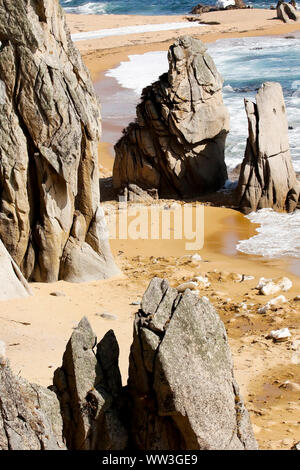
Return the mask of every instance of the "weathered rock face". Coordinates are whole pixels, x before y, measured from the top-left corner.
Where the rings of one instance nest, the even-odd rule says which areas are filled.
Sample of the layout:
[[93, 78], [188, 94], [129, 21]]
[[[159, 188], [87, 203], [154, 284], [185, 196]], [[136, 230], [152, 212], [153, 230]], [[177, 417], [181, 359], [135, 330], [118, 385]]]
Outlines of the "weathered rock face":
[[54, 385], [51, 390], [32, 384], [12, 375], [6, 361], [4, 343], [0, 342], [0, 449], [49, 449], [67, 448], [71, 450], [120, 450], [129, 449], [140, 450], [257, 449], [248, 413], [245, 408], [233, 375], [233, 366], [224, 325], [210, 303], [201, 300], [188, 289], [182, 294], [169, 286], [166, 280], [153, 278], [143, 298], [141, 308], [136, 316], [133, 343], [131, 348], [128, 385], [122, 388], [121, 378], [118, 365], [119, 349], [114, 333], [110, 330], [98, 344], [88, 320], [84, 317], [74, 331], [65, 351], [62, 367], [56, 370], [54, 376]]
[[286, 210], [290, 212], [296, 208], [299, 198], [300, 186], [297, 181], [290, 154], [288, 136], [288, 126], [282, 89], [279, 83], [266, 82], [262, 85], [256, 96], [256, 104], [245, 99], [245, 106], [248, 120], [249, 132], [245, 154], [241, 169], [237, 193], [237, 199], [240, 209], [246, 213], [263, 208], [272, 208], [279, 211]]
[[281, 0], [279, 0], [279, 1], [276, 8], [277, 10], [277, 17], [286, 23], [291, 23], [300, 21], [300, 17], [299, 13], [292, 2], [287, 3]]
[[224, 162], [224, 149], [226, 136], [229, 130], [229, 116], [222, 99], [222, 80], [211, 58], [206, 52], [206, 46], [199, 40], [186, 36], [180, 38], [170, 47], [168, 55], [169, 65], [169, 72], [161, 76], [159, 80], [143, 90], [141, 103], [137, 106], [137, 119], [124, 130], [124, 135], [115, 146], [116, 155], [113, 173], [113, 184], [119, 194], [124, 194], [126, 187], [130, 193], [129, 185], [134, 184], [150, 194], [157, 191], [159, 196], [185, 197], [198, 195], [205, 192], [220, 189], [227, 178], [226, 166]]
[[0, 450], [55, 450], [66, 449], [62, 439], [62, 419], [60, 413], [59, 402], [54, 392], [34, 384], [30, 384], [23, 379], [13, 375], [7, 363], [0, 361]]
[[31, 295], [31, 291], [29, 286], [27, 282], [21, 272], [19, 268], [11, 257], [0, 239], [0, 300], [6, 300], [25, 297]]
[[89, 74], [71, 40], [64, 16], [58, 0], [0, 0], [0, 127], [0, 235], [6, 247], [27, 279], [38, 281], [54, 281], [62, 279], [76, 282], [107, 277], [117, 272], [109, 248], [104, 218], [99, 206], [99, 190], [97, 146], [101, 131], [99, 105], [93, 89]]
[[88, 320], [84, 317], [74, 331], [68, 344], [64, 355], [62, 368], [56, 370], [54, 377], [54, 384], [57, 390], [61, 405], [61, 410], [64, 423], [64, 434], [68, 449], [77, 450], [123, 450], [127, 444], [127, 433], [119, 416], [120, 412], [119, 407], [122, 394], [121, 378], [118, 366], [119, 347], [113, 332], [108, 332], [97, 347], [97, 352], [94, 351], [97, 341]]
[[256, 449], [257, 445], [255, 441], [248, 414], [245, 408], [233, 375], [233, 366], [224, 325], [210, 303], [201, 300], [189, 290], [180, 295], [176, 290], [169, 287], [167, 281], [155, 278], [151, 282], [144, 296], [140, 311], [136, 316], [133, 345], [131, 349], [128, 388], [131, 404], [129, 409], [131, 446], [139, 449], [156, 450], [237, 449]]

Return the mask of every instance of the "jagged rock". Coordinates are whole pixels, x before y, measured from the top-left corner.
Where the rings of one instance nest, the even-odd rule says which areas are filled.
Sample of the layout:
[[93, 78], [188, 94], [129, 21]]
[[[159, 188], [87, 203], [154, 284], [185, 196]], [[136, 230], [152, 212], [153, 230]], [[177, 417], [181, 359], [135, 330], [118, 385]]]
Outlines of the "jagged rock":
[[54, 383], [60, 400], [64, 426], [64, 434], [68, 449], [77, 450], [121, 450], [125, 448], [127, 443], [127, 434], [119, 416], [118, 401], [120, 400], [122, 385], [118, 364], [119, 348], [113, 332], [108, 332], [97, 347], [97, 354], [94, 350], [97, 340], [86, 317], [84, 317], [74, 331], [64, 353], [62, 368], [56, 370], [54, 376]]
[[257, 445], [253, 433], [249, 417], [233, 375], [233, 366], [224, 325], [210, 303], [199, 299], [188, 290], [183, 294], [179, 294], [176, 289], [170, 288], [167, 281], [155, 278], [151, 282], [143, 298], [141, 308], [136, 317], [134, 331], [134, 338], [131, 350], [128, 383], [130, 427], [130, 443], [133, 448], [152, 450], [240, 449], [256, 449]]
[[8, 364], [0, 364], [0, 450], [55, 450], [66, 449], [62, 439], [62, 421], [60, 413], [59, 402], [54, 392], [38, 385], [30, 384], [25, 380], [13, 375]]
[[169, 72], [162, 75], [158, 81], [143, 90], [141, 103], [137, 107], [137, 119], [124, 130], [124, 134], [115, 147], [116, 155], [113, 172], [113, 182], [116, 190], [120, 195], [129, 190], [132, 183], [148, 193], [157, 191], [160, 197], [185, 197], [198, 195], [203, 192], [218, 190], [226, 182], [227, 172], [224, 160], [224, 149], [226, 136], [229, 130], [229, 116], [222, 99], [222, 80], [211, 57], [207, 54], [205, 45], [199, 40], [188, 36], [180, 37], [170, 48], [168, 54]]
[[295, 4], [291, 3], [293, 2], [287, 3], [281, 0], [279, 0], [276, 7], [277, 11], [277, 17], [286, 23], [298, 22], [300, 20], [300, 16], [295, 6]]
[[237, 201], [241, 210], [246, 213], [264, 208], [272, 208], [279, 211], [284, 210], [291, 212], [296, 208], [299, 199], [300, 185], [297, 181], [291, 158], [288, 137], [288, 126], [282, 89], [279, 83], [266, 82], [262, 85], [256, 96], [256, 104], [245, 99], [245, 107], [248, 119], [249, 133], [245, 154], [241, 169], [237, 192]]
[[0, 300], [6, 300], [25, 297], [31, 295], [31, 291], [29, 286], [27, 282], [21, 272], [19, 268], [11, 257], [0, 239]]
[[[64, 16], [58, 0], [0, 0], [0, 126], [0, 235], [4, 244], [27, 278], [36, 281], [56, 281], [60, 279], [79, 281], [108, 277], [118, 272], [111, 255], [105, 227], [104, 217], [99, 208], [99, 187], [97, 147], [101, 131], [99, 106], [89, 74], [71, 40]], [[85, 271], [79, 268], [81, 259]]]

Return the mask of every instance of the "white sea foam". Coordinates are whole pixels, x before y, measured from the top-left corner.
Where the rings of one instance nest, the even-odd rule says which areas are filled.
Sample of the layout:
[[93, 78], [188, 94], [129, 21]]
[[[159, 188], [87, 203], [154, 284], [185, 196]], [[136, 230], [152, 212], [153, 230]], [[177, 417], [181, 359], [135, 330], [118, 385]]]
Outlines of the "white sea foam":
[[260, 224], [260, 227], [256, 229], [258, 234], [247, 240], [238, 241], [237, 249], [247, 254], [257, 254], [269, 258], [292, 257], [300, 258], [300, 209], [290, 214], [280, 213], [276, 212], [271, 209], [262, 209], [257, 212], [249, 214], [247, 217], [252, 223]]
[[[83, 5], [75, 7], [65, 7], [64, 9], [67, 13], [86, 14], [105, 14], [106, 12], [107, 4], [105, 3], [98, 3], [90, 2]], [[65, 0], [65, 3], [71, 3], [71, 1]]]
[[80, 33], [76, 33], [71, 35], [73, 41], [76, 42], [86, 40], [96, 39], [101, 38], [112, 36], [117, 36], [131, 34], [172, 30], [177, 30], [189, 28], [201, 27], [201, 25], [197, 23], [178, 22], [176, 23], [150, 24], [139, 25], [123, 27], [106, 29], [99, 30]]

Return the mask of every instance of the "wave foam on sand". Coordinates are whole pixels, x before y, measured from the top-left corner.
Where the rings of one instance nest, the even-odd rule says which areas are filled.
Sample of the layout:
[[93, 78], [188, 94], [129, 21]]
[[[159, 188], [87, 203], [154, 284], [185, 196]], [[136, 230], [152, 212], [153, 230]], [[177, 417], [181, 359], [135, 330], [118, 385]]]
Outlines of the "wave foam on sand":
[[300, 209], [290, 214], [276, 212], [271, 209], [262, 209], [248, 215], [247, 218], [253, 223], [261, 225], [256, 229], [258, 234], [247, 240], [238, 241], [237, 249], [247, 254], [254, 254], [263, 256], [269, 258], [274, 258], [289, 257], [300, 258]]
[[199, 27], [202, 26], [198, 23], [194, 23], [178, 22], [176, 23], [148, 24], [130, 26], [115, 28], [104, 29], [96, 31], [92, 31], [80, 33], [76, 33], [71, 35], [72, 40], [75, 42], [86, 40], [96, 39], [103, 38], [111, 36], [116, 36], [132, 34], [138, 34], [142, 33], [164, 31]]

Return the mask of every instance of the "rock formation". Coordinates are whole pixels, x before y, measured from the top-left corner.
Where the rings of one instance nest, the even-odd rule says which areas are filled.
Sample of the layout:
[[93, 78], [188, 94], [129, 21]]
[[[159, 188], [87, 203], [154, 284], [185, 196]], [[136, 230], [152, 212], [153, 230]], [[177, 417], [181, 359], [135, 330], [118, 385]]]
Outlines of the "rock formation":
[[218, 0], [214, 6], [204, 5], [200, 3], [191, 9], [190, 14], [200, 14], [209, 12], [214, 11], [232, 9], [242, 9], [247, 8], [247, 7], [243, 0]]
[[4, 348], [0, 341], [0, 449], [48, 449], [67, 448], [71, 450], [180, 450], [215, 449], [240, 450], [257, 448], [249, 417], [233, 375], [233, 366], [224, 325], [209, 301], [202, 301], [188, 289], [183, 294], [170, 287], [166, 280], [153, 278], [143, 298], [140, 311], [136, 314], [133, 343], [131, 348], [128, 383], [127, 387], [122, 387], [118, 364], [119, 348], [113, 331], [109, 331], [98, 344], [88, 320], [84, 317], [74, 331], [65, 351], [62, 367], [56, 370], [51, 390], [32, 384], [12, 375], [4, 356]]
[[288, 126], [282, 89], [279, 83], [266, 82], [262, 85], [256, 96], [256, 104], [248, 100], [244, 100], [248, 120], [249, 132], [244, 159], [242, 164], [237, 192], [238, 205], [243, 212], [247, 213], [263, 208], [272, 208], [279, 211], [285, 210], [291, 212], [296, 208], [299, 198], [300, 186], [297, 181], [291, 158], [288, 137]]
[[167, 281], [155, 278], [151, 282], [143, 298], [140, 312], [136, 316], [133, 345], [131, 349], [128, 388], [128, 392], [131, 399], [129, 413], [131, 417], [130, 428], [130, 437], [133, 447], [140, 449], [155, 450], [257, 449], [257, 445], [255, 441], [248, 414], [245, 408], [233, 375], [233, 367], [225, 327], [211, 304], [201, 300], [188, 289], [183, 295], [169, 286]]
[[63, 359], [63, 364], [61, 368], [56, 370], [54, 377], [54, 384], [58, 392], [64, 424], [64, 434], [68, 449], [77, 450], [123, 450], [127, 444], [127, 433], [120, 419], [117, 403], [122, 394], [121, 378], [118, 366], [119, 348], [113, 332], [109, 331], [98, 345], [96, 354], [94, 350], [97, 344], [97, 340], [87, 319], [84, 317], [74, 331], [68, 344]]
[[276, 7], [277, 11], [277, 17], [286, 23], [289, 23], [296, 22], [300, 21], [300, 16], [293, 2], [288, 3], [281, 0], [279, 0]]
[[229, 116], [222, 99], [222, 80], [202, 41], [186, 36], [178, 39], [170, 48], [168, 54], [169, 72], [162, 75], [158, 81], [143, 90], [141, 103], [137, 107], [137, 119], [124, 130], [124, 134], [115, 147], [116, 155], [113, 173], [114, 187], [119, 194], [130, 193], [130, 184], [138, 186], [146, 192], [153, 195], [157, 192], [159, 196], [184, 197], [195, 196], [205, 192], [218, 190], [224, 183], [227, 178], [227, 172], [224, 160], [224, 149], [226, 136], [229, 130]]
[[62, 438], [63, 425], [60, 410], [59, 402], [54, 392], [41, 386], [30, 384], [25, 380], [13, 375], [8, 364], [2, 360], [0, 363], [0, 450], [56, 450], [65, 449]]
[[104, 217], [100, 207], [97, 150], [101, 130], [99, 105], [87, 70], [73, 44], [58, 0], [0, 0], [0, 199], [0, 235], [4, 244], [28, 280], [51, 282], [61, 279], [77, 282], [108, 277], [117, 272], [110, 251]]
[[6, 300], [25, 297], [31, 295], [31, 291], [29, 286], [27, 282], [21, 272], [19, 268], [11, 257], [0, 239], [0, 300]]

